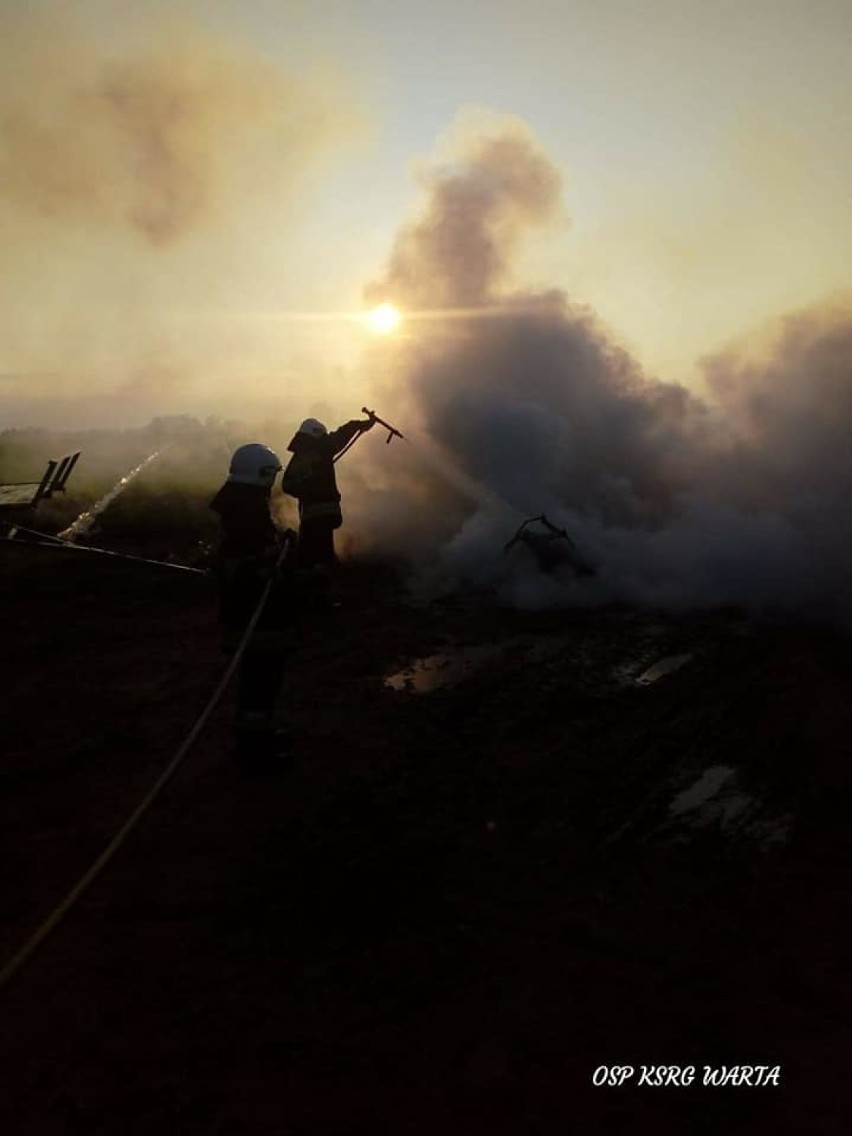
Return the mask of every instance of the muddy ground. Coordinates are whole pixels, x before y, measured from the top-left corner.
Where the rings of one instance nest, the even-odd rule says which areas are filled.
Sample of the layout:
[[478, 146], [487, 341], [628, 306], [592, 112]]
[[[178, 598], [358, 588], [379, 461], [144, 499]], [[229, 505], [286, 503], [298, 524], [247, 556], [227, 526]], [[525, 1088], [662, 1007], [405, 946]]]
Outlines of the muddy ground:
[[[733, 611], [677, 620], [626, 610], [524, 614], [464, 601], [415, 602], [388, 566], [345, 565], [333, 615], [306, 635], [281, 702], [298, 740], [295, 769], [281, 778], [246, 778], [229, 760], [230, 693], [164, 794], [66, 921], [2, 992], [4, 1133], [70, 1133], [493, 1134], [632, 1132], [844, 1133], [849, 1129], [848, 825], [852, 684], [848, 637], [803, 627], [760, 625]], [[92, 555], [2, 544], [3, 644], [2, 957], [9, 958], [97, 856], [185, 738], [224, 670], [208, 579]], [[599, 1066], [696, 1065], [692, 1087], [593, 1087]], [[701, 1088], [704, 1065], [780, 1066], [780, 1086]], [[439, 656], [431, 692], [386, 677], [425, 656]], [[657, 662], [681, 655], [681, 665], [651, 682], [637, 681]], [[457, 675], [458, 650], [489, 644]]]

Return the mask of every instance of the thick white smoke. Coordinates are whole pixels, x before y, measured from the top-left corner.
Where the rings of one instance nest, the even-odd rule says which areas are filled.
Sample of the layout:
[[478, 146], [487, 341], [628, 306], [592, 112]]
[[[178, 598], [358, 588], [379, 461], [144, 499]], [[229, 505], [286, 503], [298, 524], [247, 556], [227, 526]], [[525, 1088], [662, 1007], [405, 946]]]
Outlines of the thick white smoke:
[[[522, 124], [509, 120], [460, 144], [453, 160], [425, 173], [428, 200], [421, 218], [400, 231], [384, 275], [367, 290], [369, 300], [389, 299], [412, 312], [409, 335], [388, 353], [376, 397], [427, 441], [433, 456], [427, 467], [415, 450], [395, 459], [399, 481], [373, 493], [360, 519], [377, 542], [391, 540], [424, 564], [434, 539], [442, 549], [437, 567], [431, 554], [429, 573], [447, 581], [486, 584], [514, 602], [528, 605], [630, 601], [677, 609], [740, 603], [757, 609], [807, 610], [829, 618], [852, 618], [846, 587], [852, 565], [852, 524], [848, 503], [852, 480], [847, 429], [852, 417], [852, 306], [842, 303], [785, 319], [764, 334], [759, 353], [733, 348], [703, 362], [711, 397], [705, 400], [679, 385], [654, 381], [594, 318], [559, 292], [530, 293], [512, 289], [512, 268], [527, 231], [559, 219], [560, 176]], [[567, 529], [597, 573], [577, 578], [569, 569], [543, 574], [531, 556], [503, 555], [503, 545], [523, 517], [543, 513]], [[466, 309], [467, 315], [441, 321], [435, 309]]]

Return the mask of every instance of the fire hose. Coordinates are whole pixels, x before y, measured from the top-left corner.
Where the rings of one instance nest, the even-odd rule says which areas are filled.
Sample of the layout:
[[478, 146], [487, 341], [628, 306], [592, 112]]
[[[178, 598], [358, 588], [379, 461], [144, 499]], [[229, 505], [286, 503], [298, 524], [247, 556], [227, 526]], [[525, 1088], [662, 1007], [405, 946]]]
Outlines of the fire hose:
[[205, 570], [173, 562], [148, 558], [92, 546], [78, 545], [57, 536], [8, 522], [2, 522], [9, 530], [7, 539], [14, 540], [17, 533], [23, 533], [38, 539], [21, 542], [39, 547], [62, 548], [78, 552], [112, 557], [123, 560], [152, 565], [195, 574], [207, 575]]
[[101, 854], [21, 948], [0, 971], [0, 987], [11, 980], [55, 929], [78, 900], [101, 873], [174, 774], [201, 733], [237, 668], [261, 616], [279, 568], [284, 562], [296, 534], [289, 528], [283, 535], [282, 545], [274, 569], [271, 573], [239, 644], [221, 679], [194, 726], [148, 793], [127, 819]]

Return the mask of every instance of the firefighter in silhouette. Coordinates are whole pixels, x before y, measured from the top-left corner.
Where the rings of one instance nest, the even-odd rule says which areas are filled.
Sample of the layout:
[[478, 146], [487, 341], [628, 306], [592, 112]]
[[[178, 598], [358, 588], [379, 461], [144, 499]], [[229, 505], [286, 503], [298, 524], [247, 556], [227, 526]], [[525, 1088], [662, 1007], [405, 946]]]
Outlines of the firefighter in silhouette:
[[305, 419], [288, 446], [292, 456], [282, 478], [282, 490], [298, 500], [300, 521], [298, 551], [298, 562], [302, 567], [331, 566], [335, 561], [333, 532], [342, 525], [341, 499], [335, 476], [335, 459], [362, 433], [372, 428], [376, 421], [371, 417], [364, 420], [352, 420], [330, 434], [324, 424], [313, 418]]
[[237, 689], [235, 757], [250, 772], [279, 769], [289, 755], [290, 744], [286, 732], [275, 728], [275, 709], [285, 673], [286, 663], [295, 641], [296, 597], [284, 547], [292, 534], [282, 533], [273, 523], [270, 511], [270, 495], [277, 472], [282, 468], [278, 456], [264, 444], [252, 443], [239, 447], [232, 456], [228, 477], [209, 505], [219, 516], [220, 526], [216, 568], [219, 588], [219, 611], [223, 634], [223, 649], [230, 655], [238, 648], [271, 575], [276, 574], [262, 613], [243, 655], [237, 678]]

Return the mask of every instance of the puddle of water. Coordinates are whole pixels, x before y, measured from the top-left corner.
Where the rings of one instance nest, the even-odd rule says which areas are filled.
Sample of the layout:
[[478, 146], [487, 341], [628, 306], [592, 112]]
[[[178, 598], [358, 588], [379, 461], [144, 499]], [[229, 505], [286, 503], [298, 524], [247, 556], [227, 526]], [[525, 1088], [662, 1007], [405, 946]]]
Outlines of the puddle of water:
[[753, 825], [754, 834], [763, 848], [768, 848], [774, 845], [787, 843], [792, 833], [793, 827], [793, 817], [789, 814], [784, 814]]
[[669, 812], [673, 815], [677, 815], [700, 808], [706, 802], [712, 798], [731, 777], [735, 775], [735, 770], [731, 767], [721, 765], [708, 768], [694, 785], [677, 795], [669, 806]]
[[680, 817], [692, 827], [705, 828], [711, 825], [718, 825], [722, 832], [732, 832], [747, 836], [764, 849], [787, 842], [792, 831], [793, 817], [789, 813], [761, 818], [759, 801], [741, 790], [735, 769], [720, 765], [708, 768], [694, 785], [674, 798], [669, 807], [670, 817]]
[[393, 690], [414, 693], [425, 693], [458, 683], [489, 659], [496, 657], [507, 646], [490, 644], [460, 648], [415, 660], [406, 667], [386, 678], [383, 685]]
[[665, 657], [654, 664], [635, 679], [636, 683], [640, 685], [648, 685], [669, 674], [679, 669], [693, 658], [692, 652], [683, 654]]
[[[526, 662], [541, 662], [559, 651], [562, 641], [547, 639], [537, 642], [517, 638], [500, 643], [463, 647], [452, 647], [443, 652], [417, 659], [384, 679], [384, 685], [391, 690], [425, 693], [458, 683], [484, 663], [512, 651], [522, 651]], [[634, 679], [627, 666], [616, 669], [616, 677], [621, 682], [633, 682], [644, 687], [680, 668], [694, 657], [692, 652], [663, 658]]]

